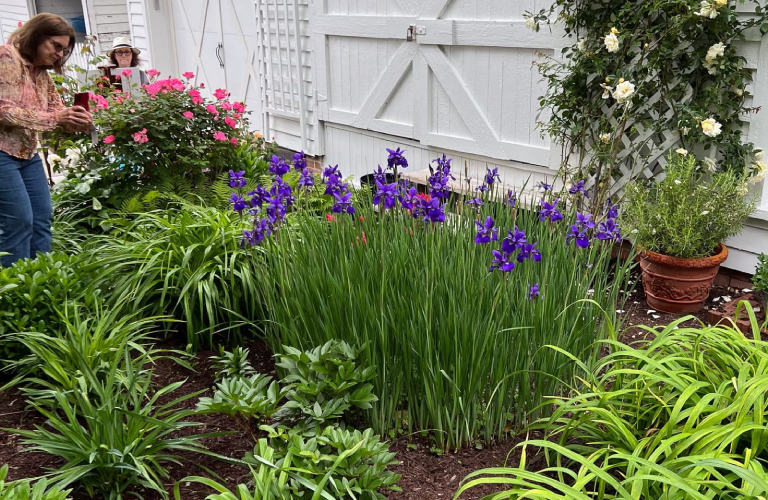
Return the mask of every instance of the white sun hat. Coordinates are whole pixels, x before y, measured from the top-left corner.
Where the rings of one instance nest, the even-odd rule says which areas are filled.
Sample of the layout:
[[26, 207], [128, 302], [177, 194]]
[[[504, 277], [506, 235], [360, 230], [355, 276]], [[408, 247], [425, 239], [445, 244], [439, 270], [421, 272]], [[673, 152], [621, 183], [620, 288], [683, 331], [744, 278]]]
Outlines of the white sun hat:
[[132, 46], [130, 39], [126, 37], [116, 37], [113, 41], [113, 46], [111, 50], [107, 52], [107, 57], [112, 57], [113, 53], [115, 49], [124, 48], [130, 48], [134, 54], [138, 55], [142, 51]]

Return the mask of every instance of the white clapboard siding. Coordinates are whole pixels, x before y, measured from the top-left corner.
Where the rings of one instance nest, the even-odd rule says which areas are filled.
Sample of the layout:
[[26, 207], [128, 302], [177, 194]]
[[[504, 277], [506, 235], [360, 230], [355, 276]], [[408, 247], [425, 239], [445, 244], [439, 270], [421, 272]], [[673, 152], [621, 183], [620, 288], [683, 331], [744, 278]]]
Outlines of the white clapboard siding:
[[145, 68], [154, 68], [155, 64], [153, 51], [154, 47], [150, 44], [150, 40], [147, 17], [145, 10], [147, 1], [142, 0], [127, 0], [127, 10], [128, 22], [132, 40], [135, 47], [142, 51], [140, 56], [144, 64]]
[[3, 43], [7, 41], [12, 32], [18, 27], [18, 23], [26, 21], [31, 17], [27, 0], [0, 0], [0, 33]]
[[256, 0], [260, 54], [256, 54], [262, 76], [262, 99], [266, 118], [265, 135], [285, 148], [304, 151], [311, 155], [323, 155], [323, 150], [314, 92], [312, 64], [312, 50], [318, 50], [312, 46], [310, 23], [311, 8], [309, 0]]
[[[533, 64], [543, 54], [556, 55], [566, 42], [558, 28], [535, 33], [525, 27], [524, 13], [545, 7], [552, 0], [484, 0], [316, 0], [312, 18], [319, 114], [323, 121], [418, 141], [424, 149], [450, 149], [500, 160], [556, 168], [559, 162], [549, 139], [541, 136], [536, 122], [547, 120], [547, 115], [539, 113], [538, 99], [547, 89]], [[416, 27], [413, 41], [406, 40], [410, 26]]]

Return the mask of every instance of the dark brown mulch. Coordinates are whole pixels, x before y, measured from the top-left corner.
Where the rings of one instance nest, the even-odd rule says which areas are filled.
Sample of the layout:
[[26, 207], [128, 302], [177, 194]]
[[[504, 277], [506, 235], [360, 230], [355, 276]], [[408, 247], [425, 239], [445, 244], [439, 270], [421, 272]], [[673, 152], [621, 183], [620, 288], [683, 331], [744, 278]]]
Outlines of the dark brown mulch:
[[[480, 450], [470, 449], [439, 455], [429, 452], [429, 443], [417, 443], [415, 447], [405, 439], [396, 440], [391, 447], [400, 463], [392, 469], [403, 476], [399, 484], [403, 491], [388, 494], [389, 500], [422, 500], [453, 497], [460, 483], [469, 473], [488, 467], [508, 466], [513, 467], [519, 464], [521, 450], [515, 447], [525, 436], [520, 436]], [[10, 467], [9, 480], [42, 475], [62, 464], [61, 460], [46, 454], [26, 452], [18, 437], [9, 432], [0, 430], [0, 465], [7, 463]], [[174, 482], [191, 475], [220, 476], [216, 479], [232, 488], [249, 480], [250, 474], [246, 468], [221, 461], [209, 456], [186, 454], [184, 458], [188, 460], [182, 466], [170, 464], [169, 469], [171, 479], [165, 483], [171, 493]], [[214, 352], [200, 352], [195, 359], [195, 372], [189, 372], [168, 359], [159, 360], [154, 368], [154, 385], [161, 387], [179, 380], [185, 380], [185, 384], [178, 392], [182, 394], [198, 391], [207, 391], [202, 395], [210, 395], [215, 377], [208, 365], [208, 358]], [[207, 440], [205, 444], [211, 452], [236, 459], [241, 458], [254, 447], [253, 439], [230, 418], [220, 415], [205, 415], [196, 418], [205, 426], [187, 432], [232, 432], [232, 434]], [[645, 301], [642, 287], [638, 286], [628, 299], [623, 313], [625, 329], [620, 338], [624, 343], [631, 345], [648, 338], [650, 334], [632, 325], [663, 326], [681, 317], [650, 310]], [[24, 401], [16, 391], [0, 395], [0, 427], [29, 429], [45, 421], [33, 411], [24, 409]], [[250, 361], [259, 372], [274, 374], [274, 361], [268, 348], [261, 342], [254, 342], [249, 347], [251, 351]], [[181, 486], [182, 500], [203, 500], [210, 491], [198, 485], [186, 483]], [[738, 290], [716, 287], [712, 293], [706, 307], [715, 308], [721, 296], [738, 297]], [[473, 500], [498, 490], [499, 486], [483, 486], [462, 494], [462, 500]], [[542, 457], [533, 450], [527, 450], [528, 464], [533, 470], [542, 467]], [[707, 325], [707, 309], [695, 316]], [[146, 493], [146, 500], [156, 500], [161, 497], [153, 493]], [[197, 403], [195, 398], [184, 403], [184, 407], [192, 407]], [[76, 495], [73, 500], [99, 500]], [[684, 326], [697, 326], [697, 320], [690, 320]], [[251, 429], [256, 436], [260, 435], [257, 430]], [[163, 346], [173, 348], [172, 343]]]

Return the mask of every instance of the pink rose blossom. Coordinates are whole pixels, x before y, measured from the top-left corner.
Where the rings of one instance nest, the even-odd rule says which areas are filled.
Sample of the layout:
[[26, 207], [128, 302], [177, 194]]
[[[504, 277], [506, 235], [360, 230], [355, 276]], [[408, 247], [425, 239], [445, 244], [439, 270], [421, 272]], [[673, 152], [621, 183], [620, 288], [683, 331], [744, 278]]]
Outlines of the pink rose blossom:
[[142, 144], [148, 142], [147, 131], [146, 127], [140, 131], [133, 134], [133, 138], [135, 142]]
[[192, 112], [191, 111], [187, 111], [183, 113], [182, 112], [182, 116], [188, 119], [193, 119], [194, 116]]
[[115, 137], [114, 135], [110, 135], [106, 137], [105, 137], [103, 141], [104, 143], [108, 145], [114, 143], [115, 139]]
[[216, 115], [219, 113], [219, 112], [215, 105], [211, 104], [210, 104], [206, 106], [206, 110], [210, 113]]
[[234, 119], [230, 117], [226, 117], [225, 119], [225, 123], [229, 126], [234, 129], [237, 128], [237, 123]]
[[241, 114], [244, 113], [245, 109], [244, 105], [243, 104], [239, 102], [235, 102], [234, 104], [233, 102], [233, 108], [236, 112]]
[[20, 20], [17, 24], [18, 27], [22, 27], [23, 24]]
[[231, 144], [236, 146], [238, 143], [238, 142], [237, 138], [231, 138], [230, 141]]
[[132, 73], [132, 70], [130, 69], [126, 69], [122, 71], [121, 74], [124, 77], [130, 77]]
[[193, 79], [195, 75], [191, 72], [186, 72], [182, 74], [183, 77], [187, 79]]
[[227, 93], [226, 89], [215, 89], [217, 90], [213, 94], [215, 98], [219, 100], [223, 100], [226, 99], [229, 94]]
[[158, 70], [154, 69], [150, 69], [145, 73], [150, 77], [148, 78], [153, 79], [159, 76], [160, 74], [160, 72]]
[[233, 109], [233, 105], [229, 101], [225, 101], [220, 104], [221, 108], [227, 111]]
[[214, 132], [213, 135], [214, 139], [221, 141], [226, 141], [228, 140], [226, 136], [223, 132]]

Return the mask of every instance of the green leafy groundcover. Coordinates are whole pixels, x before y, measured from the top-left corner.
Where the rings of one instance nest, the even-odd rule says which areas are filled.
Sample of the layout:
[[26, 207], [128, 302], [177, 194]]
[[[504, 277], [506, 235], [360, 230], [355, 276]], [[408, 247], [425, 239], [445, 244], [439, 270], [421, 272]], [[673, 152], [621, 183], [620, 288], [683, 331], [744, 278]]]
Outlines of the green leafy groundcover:
[[[524, 460], [520, 468], [501, 468], [482, 470], [468, 476], [457, 497], [476, 486], [491, 483], [505, 486], [505, 490], [486, 499], [586, 499], [590, 498], [638, 500], [676, 499], [728, 499], [755, 500], [768, 495], [768, 342], [747, 339], [738, 329], [726, 326], [684, 328], [680, 325], [693, 318], [684, 318], [664, 328], [654, 329], [643, 327], [655, 337], [639, 350], [612, 340], [605, 342], [613, 352], [592, 368], [582, 365], [585, 374], [583, 386], [569, 399], [555, 400], [553, 415], [532, 427], [544, 431], [545, 439], [526, 442], [519, 446], [543, 448], [548, 455], [550, 467], [540, 472], [526, 471]], [[759, 329], [752, 312], [753, 331], [759, 339]]]
[[[268, 279], [264, 279], [264, 298], [272, 319], [266, 339], [276, 353], [285, 345], [305, 349], [338, 339], [363, 348], [359, 358], [363, 365], [375, 367], [374, 394], [379, 398], [366, 413], [368, 423], [378, 434], [400, 428], [434, 430], [439, 446], [457, 448], [479, 440], [492, 441], [535, 416], [544, 397], [559, 393], [573, 374], [574, 364], [568, 357], [545, 347], [552, 344], [576, 355], [578, 359], [591, 360], [598, 354], [593, 341], [610, 335], [601, 310], [614, 311], [630, 265], [611, 261], [612, 244], [595, 240], [587, 249], [566, 244], [566, 235], [577, 214], [571, 206], [562, 222], [540, 221], [538, 199], [529, 208], [487, 203], [479, 215], [463, 206], [463, 214], [449, 214], [444, 224], [425, 224], [399, 208], [379, 215], [368, 202], [356, 206], [357, 214], [325, 218], [297, 214], [295, 228], [277, 233], [260, 248], [269, 256]], [[541, 252], [541, 262], [526, 260], [510, 273], [489, 272], [495, 246], [475, 244], [476, 218], [483, 221], [492, 213], [503, 240], [516, 225]]]

